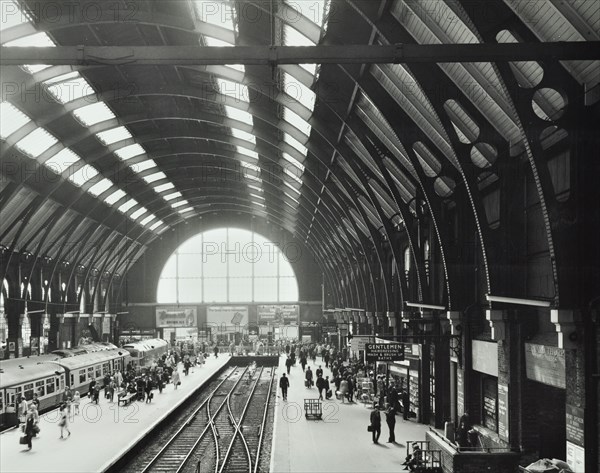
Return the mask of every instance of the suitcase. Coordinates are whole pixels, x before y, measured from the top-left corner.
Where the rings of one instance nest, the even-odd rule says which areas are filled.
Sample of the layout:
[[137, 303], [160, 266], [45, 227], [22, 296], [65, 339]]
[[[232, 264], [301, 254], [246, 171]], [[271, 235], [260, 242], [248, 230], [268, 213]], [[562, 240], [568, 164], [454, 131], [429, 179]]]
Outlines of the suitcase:
[[310, 384], [309, 380], [305, 380], [305, 387], [308, 388], [309, 386], [309, 382]]
[[21, 436], [19, 439], [19, 444], [22, 445], [28, 445], [28, 443], [27, 436]]

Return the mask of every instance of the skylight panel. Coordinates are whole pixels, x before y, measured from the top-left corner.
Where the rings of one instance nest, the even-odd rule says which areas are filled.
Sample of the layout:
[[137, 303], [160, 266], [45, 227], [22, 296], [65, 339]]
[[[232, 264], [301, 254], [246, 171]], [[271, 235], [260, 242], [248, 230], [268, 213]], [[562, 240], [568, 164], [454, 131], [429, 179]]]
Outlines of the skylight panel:
[[300, 190], [299, 190], [290, 183], [285, 180], [283, 182], [286, 187], [294, 192], [299, 195], [301, 194]]
[[251, 184], [249, 184], [248, 187], [253, 190], [260, 193], [262, 193], [265, 191], [262, 188]]
[[132, 138], [132, 136], [129, 132], [124, 126], [120, 126], [106, 131], [97, 133], [96, 136], [104, 145], [109, 145], [119, 141]]
[[253, 126], [253, 120], [251, 114], [245, 111], [243, 111], [234, 107], [224, 106], [225, 110], [228, 117], [229, 118], [240, 121], [248, 125]]
[[146, 217], [142, 220], [140, 222], [141, 225], [145, 226], [153, 220], [157, 218], [152, 214]]
[[34, 65], [23, 65], [20, 67], [30, 74], [34, 74], [50, 67], [51, 67], [51, 65], [38, 64]]
[[299, 205], [300, 203], [297, 199], [288, 193], [286, 192], [284, 192], [284, 195], [288, 198], [290, 199], [295, 203]]
[[165, 196], [164, 197], [165, 200], [167, 201], [182, 197], [182, 194], [178, 191], [173, 193], [172, 193]]
[[254, 159], [257, 160], [259, 159], [259, 156], [257, 152], [248, 149], [244, 147], [238, 146], [237, 147], [237, 152], [246, 156]]
[[297, 212], [298, 208], [293, 205], [289, 202], [285, 200], [284, 199], [284, 203], [292, 209]]
[[308, 150], [306, 147], [293, 137], [290, 135], [286, 133], [284, 133], [284, 142], [295, 148], [298, 151], [304, 156], [307, 156]]
[[80, 161], [80, 157], [69, 148], [63, 148], [63, 149], [44, 162], [43, 164], [57, 174], [61, 174], [67, 170], [70, 167]]
[[112, 181], [106, 178], [104, 178], [98, 182], [88, 189], [88, 192], [97, 197], [107, 190], [111, 188], [113, 185]]
[[157, 228], [162, 225], [164, 225], [164, 222], [160, 220], [157, 221], [151, 225], [149, 229], [152, 231], [153, 231]]
[[62, 75], [58, 77], [50, 79], [44, 82], [52, 96], [59, 102], [64, 104], [72, 101], [95, 93], [95, 91], [87, 81], [86, 79], [80, 76], [78, 72], [75, 72]]
[[92, 126], [103, 121], [114, 119], [115, 117], [114, 113], [108, 108], [104, 102], [100, 102], [82, 107], [73, 111], [73, 115], [85, 126]]
[[285, 160], [289, 163], [293, 165], [297, 168], [301, 170], [301, 172], [305, 172], [305, 166], [300, 162], [296, 159], [287, 153], [283, 152], [282, 155]]
[[263, 196], [252, 193], [250, 193], [250, 196], [254, 198], [258, 199], [262, 201], [266, 200], [265, 199]]
[[244, 102], [249, 102], [249, 90], [247, 86], [241, 83], [219, 78], [216, 79], [217, 85], [217, 91], [221, 94], [225, 96], [229, 97], [237, 102], [243, 101]]
[[316, 99], [315, 93], [288, 73], [283, 73], [283, 92], [296, 100], [312, 112], [314, 111]]
[[253, 201], [252, 202], [253, 204], [262, 208], [266, 208], [266, 206], [262, 203], [257, 202]]
[[160, 193], [174, 188], [174, 185], [171, 183], [165, 183], [154, 187], [155, 192]]
[[142, 180], [143, 179], [149, 184], [158, 180], [162, 179], [166, 179], [168, 177], [164, 174], [165, 173], [160, 171], [146, 176], [142, 176]]
[[298, 171], [294, 172], [294, 171], [287, 168], [284, 168], [283, 171], [286, 175], [294, 180], [299, 183], [302, 183], [302, 179], [296, 174], [300, 174]]
[[283, 112], [283, 117], [285, 121], [286, 121], [302, 132], [305, 136], [309, 137], [312, 129], [311, 125], [307, 123], [307, 122], [294, 112], [288, 108], [284, 107]]
[[31, 121], [29, 117], [20, 110], [8, 102], [4, 101], [0, 103], [0, 138], [5, 139], [23, 126]]
[[36, 158], [52, 146], [58, 142], [58, 140], [44, 129], [40, 127], [33, 131], [16, 143], [15, 147], [32, 158]]
[[187, 200], [184, 200], [171, 204], [172, 208], [176, 209], [177, 208], [184, 206], [189, 205], [188, 201]]
[[149, 169], [153, 168], [157, 166], [155, 162], [151, 159], [148, 159], [141, 162], [133, 164], [130, 166], [133, 171], [137, 173], [140, 173]]
[[260, 173], [260, 167], [256, 165], [244, 162], [241, 162], [241, 166], [244, 168], [251, 170], [257, 173]]
[[31, 18], [23, 12], [20, 8], [17, 3], [11, 0], [3, 0], [0, 2], [2, 17], [2, 21], [0, 21], [0, 31], [22, 24], [28, 23]]
[[225, 0], [194, 0], [194, 4], [198, 20], [227, 29], [234, 32], [235, 16], [235, 7], [233, 3]]
[[134, 157], [145, 153], [144, 149], [141, 145], [137, 144], [132, 144], [119, 149], [114, 152], [119, 158], [123, 160], [127, 160]]
[[87, 164], [76, 171], [70, 175], [69, 175], [68, 179], [78, 186], [82, 186], [83, 185], [98, 175], [98, 171], [93, 167]]
[[316, 63], [314, 64], [299, 64], [300, 67], [304, 69], [308, 72], [313, 76], [317, 75], [316, 74], [317, 69], [317, 65]]
[[231, 128], [231, 132], [234, 137], [247, 141], [251, 142], [256, 145], [256, 140], [255, 136], [251, 134], [236, 128]]
[[121, 205], [118, 209], [120, 212], [124, 213], [128, 212], [131, 208], [137, 205], [137, 201], [135, 199], [129, 198], [125, 203]]
[[113, 205], [127, 195], [123, 190], [119, 189], [118, 189], [107, 197], [104, 202], [111, 206]]
[[287, 24], [284, 24], [284, 38], [285, 46], [315, 46], [316, 44], [303, 34], [294, 28]]
[[141, 207], [131, 214], [130, 218], [134, 220], [137, 220], [139, 217], [148, 212], [146, 208], [145, 207]]
[[188, 208], [178, 210], [179, 213], [182, 214], [195, 210], [194, 209], [193, 207], [186, 207]]
[[3, 46], [8, 47], [55, 47], [55, 44], [47, 34], [43, 32], [42, 32], [16, 39], [7, 43], [3, 44]]

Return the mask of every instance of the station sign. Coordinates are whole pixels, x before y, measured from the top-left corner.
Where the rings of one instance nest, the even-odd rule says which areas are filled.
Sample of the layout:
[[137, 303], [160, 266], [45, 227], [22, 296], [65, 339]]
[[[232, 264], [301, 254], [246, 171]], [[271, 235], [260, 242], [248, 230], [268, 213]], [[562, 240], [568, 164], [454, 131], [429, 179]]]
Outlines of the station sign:
[[404, 345], [397, 343], [365, 343], [365, 357], [367, 362], [385, 362], [404, 361], [405, 358], [404, 353]]

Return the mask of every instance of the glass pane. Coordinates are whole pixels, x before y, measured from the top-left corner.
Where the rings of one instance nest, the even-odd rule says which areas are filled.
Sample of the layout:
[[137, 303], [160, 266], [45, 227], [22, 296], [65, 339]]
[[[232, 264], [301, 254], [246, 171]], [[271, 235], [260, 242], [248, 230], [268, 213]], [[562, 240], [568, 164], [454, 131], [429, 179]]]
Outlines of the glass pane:
[[245, 254], [246, 253], [239, 252], [239, 253], [227, 255], [228, 257], [229, 273], [229, 277], [233, 278], [248, 277], [252, 277], [253, 265], [253, 257]]
[[179, 288], [179, 302], [181, 303], [202, 302], [202, 280], [198, 278], [199, 279], [179, 279], [178, 284]]
[[254, 302], [277, 302], [277, 278], [256, 278], [254, 286]]
[[202, 238], [201, 234], [191, 238], [182, 244], [177, 251], [180, 254], [200, 254], [202, 251]]
[[215, 254], [211, 254], [210, 248], [207, 250], [205, 246], [205, 251], [207, 251], [202, 257], [203, 257], [203, 261], [204, 277], [227, 277], [227, 264], [226, 260], [222, 260], [225, 256], [219, 253]]
[[175, 278], [176, 276], [176, 255], [172, 255], [167, 261], [165, 265], [161, 274], [161, 278]]
[[157, 303], [176, 303], [176, 279], [160, 279], [158, 284], [157, 295]]
[[279, 301], [284, 302], [294, 302], [298, 301], [298, 288], [297, 283], [295, 278], [291, 277], [279, 278]]
[[274, 248], [263, 247], [258, 250], [255, 265], [255, 277], [277, 277], [277, 256], [275, 252], [274, 253]]
[[250, 277], [248, 278], [233, 278], [229, 279], [229, 302], [252, 302], [252, 278]]
[[202, 256], [197, 254], [195, 255], [180, 255], [178, 259], [178, 276], [181, 278], [197, 278], [201, 277], [202, 263]]
[[292, 261], [296, 261], [300, 256], [299, 252], [299, 248], [291, 246], [284, 249], [286, 253], [280, 252], [278, 256], [279, 260], [279, 276], [284, 277], [296, 277], [293, 269], [288, 258]]
[[211, 278], [207, 279], [204, 279], [204, 302], [227, 302], [227, 280], [224, 278]]

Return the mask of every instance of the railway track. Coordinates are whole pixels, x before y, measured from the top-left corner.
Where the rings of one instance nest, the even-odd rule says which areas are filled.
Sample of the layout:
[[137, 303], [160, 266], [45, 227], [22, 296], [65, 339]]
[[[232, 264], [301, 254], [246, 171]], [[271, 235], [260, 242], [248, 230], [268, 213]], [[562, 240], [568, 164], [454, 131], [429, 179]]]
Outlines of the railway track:
[[143, 472], [220, 473], [257, 473], [263, 434], [267, 418], [267, 413], [275, 372], [275, 368], [260, 368], [250, 375], [248, 368], [235, 367], [228, 372], [223, 379], [218, 381], [213, 389], [191, 408], [191, 412], [179, 422], [179, 427], [166, 438], [157, 439], [158, 445], [146, 447], [127, 471]]

